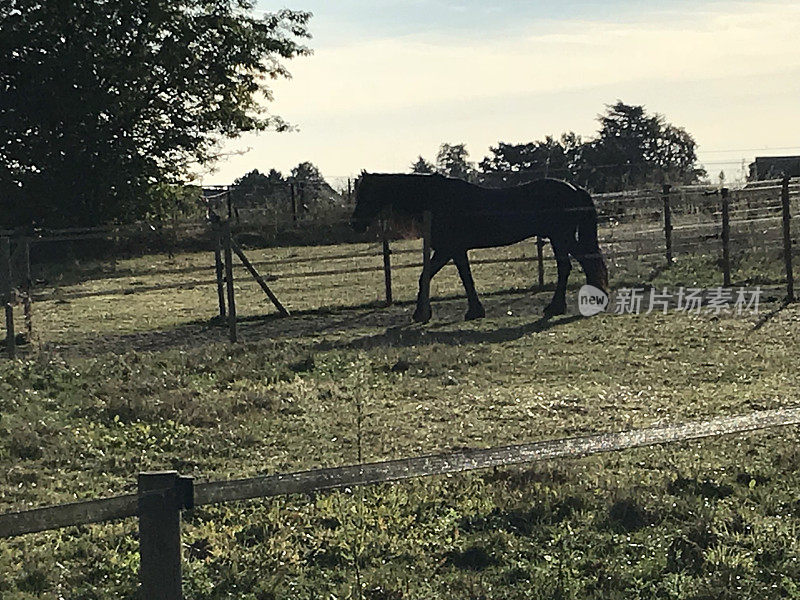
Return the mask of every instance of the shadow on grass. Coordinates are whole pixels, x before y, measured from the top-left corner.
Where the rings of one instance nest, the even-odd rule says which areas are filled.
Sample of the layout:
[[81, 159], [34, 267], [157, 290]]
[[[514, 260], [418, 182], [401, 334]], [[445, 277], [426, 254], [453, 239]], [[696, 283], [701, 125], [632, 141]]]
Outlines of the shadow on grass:
[[772, 310], [760, 316], [753, 328], [753, 331], [756, 331], [760, 329], [765, 325], [772, 320], [791, 304], [789, 300], [785, 300]]
[[[544, 331], [554, 326], [568, 323], [580, 317], [541, 319], [518, 326], [484, 330], [476, 328], [474, 323], [460, 330], [462, 311], [466, 309], [466, 301], [462, 295], [454, 294], [433, 299], [433, 305], [438, 318], [428, 325], [412, 324], [410, 314], [414, 301], [399, 301], [388, 307], [379, 301], [350, 305], [293, 311], [291, 317], [285, 318], [274, 312], [260, 315], [240, 316], [237, 320], [239, 339], [246, 342], [298, 340], [320, 350], [370, 347], [376, 345], [408, 345], [440, 343], [454, 345], [469, 343], [498, 343], [517, 339], [526, 335]], [[123, 334], [92, 334], [62, 342], [55, 341], [44, 345], [43, 349], [93, 357], [106, 352], [155, 351], [196, 347], [206, 344], [223, 342], [228, 338], [227, 321], [217, 316], [211, 319], [197, 319], [166, 329]], [[540, 296], [530, 289], [511, 288], [482, 294], [485, 299], [495, 298], [496, 302], [487, 303], [487, 311], [499, 317], [505, 313], [539, 315], [549, 295]], [[373, 333], [363, 335], [366, 330]]]
[[390, 327], [384, 332], [358, 338], [345, 342], [323, 342], [316, 347], [320, 350], [343, 349], [366, 349], [382, 346], [405, 347], [422, 345], [441, 344], [456, 346], [470, 344], [493, 343], [501, 343], [513, 341], [529, 335], [543, 332], [558, 326], [568, 324], [584, 318], [578, 314], [554, 319], [544, 317], [532, 322], [512, 327], [505, 327], [489, 330], [479, 330], [473, 329], [449, 331], [436, 331], [429, 327], [412, 325]]

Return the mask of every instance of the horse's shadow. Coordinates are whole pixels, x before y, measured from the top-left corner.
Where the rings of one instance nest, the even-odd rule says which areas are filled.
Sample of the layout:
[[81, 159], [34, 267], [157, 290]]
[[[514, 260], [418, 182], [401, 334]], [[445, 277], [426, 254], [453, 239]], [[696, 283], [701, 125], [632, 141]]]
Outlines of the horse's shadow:
[[536, 334], [583, 319], [579, 314], [558, 318], [543, 317], [535, 321], [512, 327], [503, 327], [487, 330], [476, 329], [438, 330], [436, 328], [451, 326], [452, 322], [431, 326], [405, 325], [389, 327], [383, 332], [346, 341], [323, 341], [316, 348], [321, 351], [337, 349], [366, 349], [383, 346], [404, 347], [438, 344], [456, 346], [469, 344], [500, 343], [514, 341], [531, 334]]

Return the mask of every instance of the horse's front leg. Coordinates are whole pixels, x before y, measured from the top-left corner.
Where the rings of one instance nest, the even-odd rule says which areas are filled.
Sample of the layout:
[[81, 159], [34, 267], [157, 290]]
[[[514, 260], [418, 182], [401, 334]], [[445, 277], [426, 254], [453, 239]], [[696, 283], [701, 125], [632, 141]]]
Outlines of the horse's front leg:
[[453, 259], [456, 265], [468, 299], [468, 310], [465, 316], [465, 320], [472, 320], [485, 317], [485, 310], [480, 301], [477, 294], [468, 259], [466, 251], [462, 251], [454, 254]]
[[[416, 307], [412, 317], [414, 322], [422, 323], [426, 323], [431, 319], [432, 313], [430, 302], [430, 297], [424, 299], [422, 295], [422, 290], [424, 283], [425, 274], [423, 270], [419, 280], [419, 290], [417, 298]], [[451, 258], [450, 253], [445, 253], [438, 250], [434, 252], [430, 262], [430, 280], [436, 275]]]
[[557, 283], [554, 295], [550, 303], [545, 307], [544, 312], [545, 317], [548, 317], [565, 314], [566, 310], [566, 292], [568, 279], [571, 271], [571, 262], [569, 254], [568, 245], [563, 243], [551, 240], [551, 243], [556, 260], [557, 266]]

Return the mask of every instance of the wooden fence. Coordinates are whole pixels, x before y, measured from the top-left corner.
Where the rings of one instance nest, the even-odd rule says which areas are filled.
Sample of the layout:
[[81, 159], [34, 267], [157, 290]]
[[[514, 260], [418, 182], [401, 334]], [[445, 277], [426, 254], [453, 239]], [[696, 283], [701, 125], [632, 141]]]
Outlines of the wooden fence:
[[595, 454], [787, 426], [800, 425], [800, 407], [753, 412], [749, 414], [664, 426], [502, 447], [464, 450], [447, 454], [427, 456], [294, 473], [198, 484], [174, 471], [140, 473], [138, 477], [138, 493], [0, 515], [0, 539], [65, 527], [138, 517], [141, 597], [150, 600], [178, 600], [182, 598], [181, 566], [181, 512], [197, 506], [294, 494], [307, 494], [339, 488], [392, 482], [406, 479], [566, 458], [576, 458]]

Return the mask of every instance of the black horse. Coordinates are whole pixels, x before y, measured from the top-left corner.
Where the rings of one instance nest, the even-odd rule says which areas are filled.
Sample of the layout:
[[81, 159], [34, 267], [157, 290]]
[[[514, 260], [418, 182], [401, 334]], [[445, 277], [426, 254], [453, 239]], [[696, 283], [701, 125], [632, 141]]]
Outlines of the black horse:
[[[566, 287], [571, 268], [570, 254], [581, 264], [589, 284], [607, 291], [607, 269], [598, 245], [596, 208], [588, 192], [563, 181], [552, 179], [542, 179], [511, 188], [491, 189], [438, 175], [395, 174], [371, 174], [363, 173], [356, 185], [356, 206], [350, 222], [355, 231], [364, 232], [371, 222], [390, 210], [393, 219], [411, 218], [420, 223], [424, 211], [431, 211], [431, 245], [434, 251], [431, 261], [431, 278], [452, 259], [456, 265], [468, 298], [467, 320], [485, 317], [485, 312], [476, 292], [467, 255], [469, 249], [509, 245], [534, 236], [550, 239], [557, 262], [558, 280], [553, 299], [545, 309], [545, 316], [559, 315], [566, 311]], [[431, 306], [419, 295], [413, 320], [426, 323], [431, 317]]]

